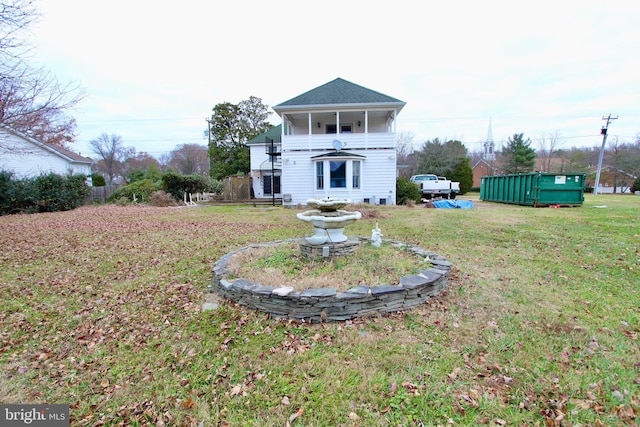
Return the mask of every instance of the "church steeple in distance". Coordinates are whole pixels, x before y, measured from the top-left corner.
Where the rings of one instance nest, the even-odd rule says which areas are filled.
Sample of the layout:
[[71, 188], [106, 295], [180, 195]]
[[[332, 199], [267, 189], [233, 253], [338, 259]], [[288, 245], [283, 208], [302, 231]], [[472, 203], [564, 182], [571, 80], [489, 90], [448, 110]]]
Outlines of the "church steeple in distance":
[[493, 140], [492, 131], [492, 120], [490, 116], [487, 140], [483, 144], [483, 160], [495, 160], [495, 144]]

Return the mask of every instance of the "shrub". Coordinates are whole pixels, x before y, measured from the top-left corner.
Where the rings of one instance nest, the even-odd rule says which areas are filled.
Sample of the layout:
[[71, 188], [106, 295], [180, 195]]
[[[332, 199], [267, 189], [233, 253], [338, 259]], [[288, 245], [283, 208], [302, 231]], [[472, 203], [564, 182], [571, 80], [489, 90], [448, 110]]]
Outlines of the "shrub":
[[101, 175], [95, 173], [91, 175], [92, 181], [92, 185], [95, 187], [99, 187], [106, 186], [106, 181], [104, 177]]
[[396, 196], [397, 200], [396, 203], [400, 205], [407, 204], [407, 201], [410, 200], [416, 203], [421, 203], [421, 198], [420, 191], [418, 185], [412, 182], [408, 178], [399, 177], [396, 183]]
[[637, 178], [632, 186], [631, 191], [633, 192], [640, 191], [640, 177], [638, 178]]
[[35, 204], [32, 202], [28, 203], [28, 195], [33, 193], [26, 190], [26, 181], [13, 180], [13, 173], [8, 171], [0, 171], [0, 214], [4, 215], [28, 211], [27, 210], [28, 206]]
[[89, 194], [90, 188], [85, 184], [86, 176], [82, 175], [64, 176], [53, 173], [37, 176], [39, 177], [15, 180], [12, 173], [5, 171], [0, 171], [0, 214], [50, 212], [70, 210], [82, 205]]
[[89, 189], [86, 184], [86, 176], [82, 175], [63, 176], [53, 173], [36, 177], [33, 182], [34, 197], [37, 205], [37, 212], [51, 212], [71, 210], [76, 208], [82, 205], [89, 194]]
[[163, 174], [161, 179], [162, 183], [162, 189], [173, 196], [175, 200], [182, 200], [184, 193], [194, 193], [203, 192], [209, 188], [210, 184], [208, 178], [197, 174], [191, 175], [182, 175], [171, 172]]
[[215, 178], [210, 178], [209, 186], [208, 190], [213, 193], [217, 194], [221, 194], [223, 191], [224, 185], [222, 181], [214, 179]]
[[140, 202], [144, 201], [148, 201], [152, 193], [159, 190], [158, 185], [149, 179], [143, 179], [143, 180], [134, 182], [120, 188], [110, 196], [109, 201], [113, 202], [119, 199], [124, 198], [131, 202], [135, 199]]
[[460, 184], [460, 194], [463, 195], [469, 192], [473, 185], [473, 171], [471, 167], [469, 157], [461, 157], [458, 162], [454, 168], [447, 177], [453, 181], [458, 181]]

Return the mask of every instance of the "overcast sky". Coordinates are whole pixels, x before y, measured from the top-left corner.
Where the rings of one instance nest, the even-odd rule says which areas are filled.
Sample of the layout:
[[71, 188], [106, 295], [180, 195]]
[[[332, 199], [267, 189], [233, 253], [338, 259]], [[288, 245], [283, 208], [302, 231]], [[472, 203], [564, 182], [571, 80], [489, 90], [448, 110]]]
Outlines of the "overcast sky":
[[[416, 147], [433, 138], [461, 140], [470, 151], [479, 151], [492, 119], [492, 136], [499, 148], [513, 133], [523, 133], [534, 142], [544, 135], [559, 134], [562, 148], [601, 146], [602, 116], [620, 116], [609, 126], [609, 141], [634, 142], [640, 131], [639, 20], [640, 3], [592, 1], [453, 1], [449, 2], [326, 0], [322, 2], [284, 1], [205, 1], [111, 0], [105, 3], [83, 0], [40, 0], [40, 22], [32, 28], [37, 58], [62, 81], [75, 81], [85, 89], [87, 97], [74, 114], [78, 123], [78, 137], [73, 149], [91, 157], [87, 142], [103, 133], [121, 135], [124, 145], [158, 156], [186, 143], [206, 144], [203, 133], [214, 106], [222, 102], [237, 103], [254, 95], [271, 107], [339, 77], [407, 102], [398, 119], [399, 131], [413, 134]], [[280, 123], [275, 113], [271, 123]]]

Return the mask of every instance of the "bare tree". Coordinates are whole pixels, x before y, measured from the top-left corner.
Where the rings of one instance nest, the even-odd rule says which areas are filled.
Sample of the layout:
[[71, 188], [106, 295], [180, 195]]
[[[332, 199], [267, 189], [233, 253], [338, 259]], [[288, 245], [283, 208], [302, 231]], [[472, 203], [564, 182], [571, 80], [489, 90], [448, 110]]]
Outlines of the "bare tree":
[[5, 67], [11, 68], [10, 64], [14, 62], [10, 59], [17, 59], [27, 49], [24, 40], [24, 34], [31, 23], [35, 21], [37, 14], [34, 0], [0, 0], [0, 59], [2, 59], [0, 73], [4, 72]]
[[167, 152], [163, 152], [158, 158], [158, 162], [160, 167], [161, 172], [165, 172], [167, 171], [169, 167], [169, 163], [171, 159], [171, 154]]
[[558, 130], [554, 133], [544, 134], [538, 139], [539, 150], [536, 157], [539, 159], [538, 165], [541, 172], [551, 172], [552, 164], [552, 160], [557, 152], [561, 144], [560, 141], [560, 136]]
[[34, 137], [43, 142], [65, 146], [74, 140], [75, 120], [65, 113], [75, 106], [83, 99], [84, 95], [78, 86], [71, 84], [64, 84], [60, 82], [44, 68], [32, 68], [27, 63], [29, 48], [26, 42], [28, 26], [37, 18], [35, 0], [0, 0], [0, 124]]
[[144, 177], [148, 174], [148, 171], [153, 170], [158, 171], [159, 176], [160, 166], [158, 160], [148, 153], [144, 152], [135, 153], [135, 150], [131, 148], [130, 153], [124, 161], [122, 167], [122, 171], [123, 175], [129, 183], [137, 176]]
[[100, 172], [108, 176], [109, 180], [108, 184], [113, 183], [114, 179], [120, 176], [124, 178], [124, 174], [123, 165], [126, 159], [135, 153], [134, 149], [130, 147], [125, 147], [120, 136], [114, 134], [110, 135], [103, 133], [98, 137], [90, 141], [90, 145], [93, 151], [98, 157], [98, 162], [97, 166]]
[[209, 166], [208, 147], [196, 144], [183, 144], [177, 146], [171, 153], [171, 159], [168, 163], [170, 167], [183, 174], [187, 175], [194, 174], [198, 174], [207, 176], [209, 171]]
[[417, 163], [417, 157], [414, 153], [415, 149], [413, 144], [413, 140], [415, 136], [413, 132], [400, 132], [397, 137], [396, 151], [397, 165], [399, 171], [399, 175], [403, 177], [408, 178], [412, 175]]

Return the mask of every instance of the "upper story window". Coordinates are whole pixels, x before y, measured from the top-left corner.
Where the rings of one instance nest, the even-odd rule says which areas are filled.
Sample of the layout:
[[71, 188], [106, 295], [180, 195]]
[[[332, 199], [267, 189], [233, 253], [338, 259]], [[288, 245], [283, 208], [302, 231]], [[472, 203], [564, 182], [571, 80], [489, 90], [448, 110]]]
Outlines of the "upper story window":
[[[349, 123], [347, 124], [340, 124], [340, 133], [351, 133], [353, 130], [353, 125]], [[326, 130], [326, 134], [336, 134], [337, 132], [337, 125], [335, 124], [326, 124], [325, 128]]]

